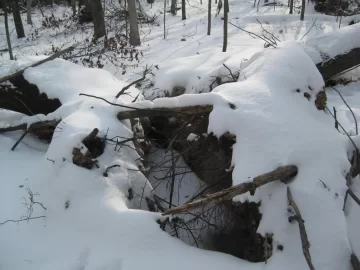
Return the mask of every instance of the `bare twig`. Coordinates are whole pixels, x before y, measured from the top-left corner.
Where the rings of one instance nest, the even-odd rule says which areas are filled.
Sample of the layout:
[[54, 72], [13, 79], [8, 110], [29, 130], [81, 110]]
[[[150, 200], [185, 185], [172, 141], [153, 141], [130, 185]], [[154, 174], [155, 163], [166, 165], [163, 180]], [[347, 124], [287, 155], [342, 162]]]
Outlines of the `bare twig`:
[[11, 151], [14, 151], [17, 146], [22, 140], [29, 132], [29, 130], [26, 130], [16, 142], [11, 149]]
[[122, 88], [120, 92], [116, 95], [116, 98], [118, 98], [128, 89], [132, 86], [135, 85], [140, 82], [146, 79], [146, 75], [151, 73], [152, 72], [151, 67], [149, 69], [146, 65], [144, 72], [143, 71], [143, 75], [140, 79], [136, 80], [128, 85]]
[[1, 226], [9, 222], [17, 223], [19, 222], [32, 220], [35, 219], [44, 218], [47, 216], [36, 216], [38, 217], [23, 218], [24, 219], [14, 220], [7, 220], [1, 223], [0, 222], [0, 226]]
[[230, 68], [225, 65], [225, 63], [223, 63], [223, 65], [229, 72], [234, 82], [238, 81], [237, 80], [237, 77], [233, 74]]
[[338, 93], [344, 103], [350, 111], [354, 119], [356, 132], [356, 135], [358, 135], [358, 127], [357, 120], [353, 111], [342, 95], [335, 87], [330, 87]]
[[309, 250], [310, 244], [308, 240], [308, 239], [304, 223], [304, 220], [303, 220], [299, 209], [293, 198], [291, 191], [289, 187], [287, 187], [287, 196], [289, 205], [292, 207], [295, 213], [295, 219], [297, 220], [299, 227], [302, 245], [303, 253], [306, 260], [308, 264], [310, 270], [315, 270], [314, 266], [313, 266]]
[[309, 30], [306, 32], [300, 40], [301, 41], [311, 30], [314, 26], [317, 20], [317, 18], [316, 18], [313, 23]]

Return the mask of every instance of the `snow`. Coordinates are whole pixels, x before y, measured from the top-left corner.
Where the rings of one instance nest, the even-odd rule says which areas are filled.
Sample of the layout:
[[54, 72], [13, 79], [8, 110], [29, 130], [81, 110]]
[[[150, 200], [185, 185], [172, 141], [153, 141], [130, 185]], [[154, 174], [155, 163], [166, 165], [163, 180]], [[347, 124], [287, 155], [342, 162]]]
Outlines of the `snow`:
[[[349, 260], [351, 251], [360, 256], [360, 236], [358, 231], [360, 208], [355, 202], [348, 198], [345, 214], [342, 209], [346, 187], [345, 176], [350, 167], [349, 158], [352, 148], [348, 138], [334, 129], [334, 121], [328, 113], [315, 109], [314, 102], [316, 94], [323, 89], [324, 83], [314, 64], [322, 60], [320, 52], [330, 57], [347, 51], [360, 42], [358, 33], [359, 24], [344, 28], [351, 20], [359, 19], [358, 15], [345, 18], [339, 23], [335, 17], [322, 15], [315, 12], [311, 3], [307, 7], [305, 21], [299, 21], [299, 14], [288, 15], [288, 7], [260, 7], [259, 12], [253, 6], [253, 1], [235, 0], [230, 2], [229, 20], [236, 25], [259, 34], [263, 32], [257, 20], [280, 40], [276, 49], [264, 48], [263, 43], [229, 24], [229, 44], [227, 53], [221, 53], [222, 37], [222, 15], [215, 16], [216, 5], [212, 6], [212, 35], [206, 36], [206, 6], [191, 0], [187, 10], [187, 20], [182, 22], [179, 15], [166, 14], [167, 28], [166, 40], [162, 37], [163, 25], [160, 18], [158, 27], [142, 25], [142, 45], [138, 48], [144, 55], [134, 67], [129, 65], [125, 74], [117, 67], [107, 63], [103, 70], [87, 68], [59, 59], [26, 70], [23, 76], [51, 98], [59, 98], [63, 106], [49, 115], [27, 116], [0, 110], [0, 126], [23, 123], [31, 124], [40, 120], [62, 119], [49, 146], [27, 135], [14, 151], [9, 150], [20, 136], [20, 132], [0, 133], [0, 168], [3, 174], [0, 184], [0, 222], [10, 219], [18, 219], [29, 214], [23, 202], [28, 199], [27, 187], [36, 195], [35, 199], [47, 208], [35, 204], [32, 217], [43, 216], [47, 217], [17, 223], [6, 223], [0, 227], [0, 268], [12, 270], [29, 269], [170, 269], [181, 270], [196, 267], [200, 269], [244, 269], [249, 270], [308, 269], [302, 250], [297, 222], [290, 224], [285, 183], [275, 182], [257, 189], [255, 195], [245, 194], [234, 199], [240, 201], [261, 201], [262, 218], [258, 230], [260, 234], [273, 233], [274, 253], [267, 263], [251, 263], [222, 253], [207, 251], [191, 247], [186, 235], [180, 235], [183, 242], [162, 231], [156, 221], [162, 215], [149, 212], [144, 197], [153, 198], [154, 192], [168, 201], [168, 183], [156, 181], [167, 172], [151, 170], [147, 178], [139, 170], [139, 157], [132, 142], [127, 142], [119, 151], [114, 151], [115, 144], [107, 143], [104, 154], [98, 158], [100, 168], [89, 170], [75, 166], [72, 162], [72, 148], [85, 147], [80, 141], [96, 127], [100, 130], [99, 136], [132, 138], [130, 120], [118, 121], [115, 115], [124, 108], [112, 106], [100, 100], [78, 95], [82, 93], [101, 97], [113, 103], [142, 108], [186, 106], [191, 105], [213, 105], [208, 130], [218, 136], [228, 132], [236, 135], [236, 142], [233, 146], [233, 185], [243, 183], [254, 177], [282, 166], [292, 164], [298, 167], [299, 173], [289, 185], [303, 217], [311, 247], [310, 252], [315, 268], [327, 270], [351, 269]], [[14, 30], [11, 37], [17, 61], [9, 61], [6, 52], [1, 55], [0, 77], [14, 72], [46, 57], [38, 54], [48, 53], [52, 46], [60, 47], [91, 36], [91, 27], [87, 24], [82, 31], [74, 30], [74, 35], [62, 33], [63, 25], [58, 29], [41, 29], [34, 39], [17, 41]], [[185, 203], [205, 185], [190, 171], [183, 160], [179, 157], [175, 188], [174, 204], [180, 205]], [[328, 108], [336, 107], [338, 120], [350, 135], [355, 136], [355, 119], [334, 90], [327, 88]], [[145, 65], [157, 65], [149, 79], [154, 86], [138, 90], [134, 86], [118, 99], [114, 97], [122, 88], [139, 76]], [[349, 103], [359, 122], [360, 116], [359, 82], [336, 87]], [[157, 149], [150, 158], [157, 164], [172, 153]], [[160, 98], [172, 93], [174, 86], [186, 87], [185, 95], [172, 98]], [[71, 12], [68, 8], [55, 7], [44, 10], [57, 16]], [[147, 13], [158, 14], [162, 9], [162, 2], [155, 2], [152, 9], [146, 6]], [[41, 15], [35, 9], [34, 28], [41, 26]], [[360, 197], [359, 177], [350, 188]], [[222, 85], [212, 84], [217, 76], [228, 82]], [[120, 166], [109, 170], [107, 178], [102, 174], [111, 164]], [[360, 77], [357, 69], [350, 74], [354, 81]], [[343, 35], [351, 33], [352, 38], [343, 43]], [[227, 67], [239, 77], [235, 83]], [[4, 32], [4, 23], [0, 17], [0, 33]], [[277, 243], [285, 246], [283, 251], [276, 250]], [[33, 33], [33, 29], [25, 24], [26, 33]], [[307, 91], [312, 97], [308, 100], [302, 95]], [[129, 200], [129, 189], [133, 190], [134, 198]], [[198, 135], [191, 134], [188, 139], [195, 140]], [[360, 140], [358, 136], [353, 139], [360, 146]], [[136, 104], [131, 102], [140, 93]], [[6, 44], [3, 38], [0, 45], [5, 48]]]

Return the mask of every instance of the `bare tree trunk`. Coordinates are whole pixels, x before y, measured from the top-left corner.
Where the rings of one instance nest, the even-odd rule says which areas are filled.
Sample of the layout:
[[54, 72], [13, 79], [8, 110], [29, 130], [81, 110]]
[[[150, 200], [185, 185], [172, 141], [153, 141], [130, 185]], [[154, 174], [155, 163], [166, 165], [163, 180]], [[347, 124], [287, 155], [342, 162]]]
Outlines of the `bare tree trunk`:
[[166, 39], [166, 0], [164, 0], [164, 12], [163, 10], [164, 15], [163, 19], [164, 23], [164, 39]]
[[5, 28], [6, 34], [7, 43], [9, 52], [10, 60], [14, 60], [13, 54], [12, 51], [12, 47], [11, 42], [9, 29], [8, 22], [8, 7], [7, 2], [6, 0], [2, 0], [3, 7], [4, 13]]
[[170, 10], [173, 15], [176, 15], [177, 11], [176, 12], [177, 1], [175, 0], [171, 0], [171, 9]]
[[208, 0], [208, 22], [207, 35], [210, 35], [211, 33], [211, 0]]
[[13, 0], [11, 1], [12, 5], [12, 9], [15, 26], [18, 38], [22, 38], [25, 37], [25, 36], [24, 30], [21, 18], [20, 10], [18, 0]]
[[76, 14], [76, 0], [71, 0], [71, 5], [73, 13], [73, 16], [77, 15]]
[[32, 0], [27, 0], [27, 24], [33, 25], [32, 24], [32, 18], [31, 14], [32, 6]]
[[89, 0], [90, 2], [91, 10], [94, 26], [94, 34], [95, 38], [99, 38], [105, 36], [106, 32], [105, 26], [104, 13], [102, 6], [101, 0]]
[[294, 0], [290, 0], [290, 10], [289, 14], [293, 14], [293, 4]]
[[227, 48], [228, 30], [228, 20], [229, 4], [228, 0], [224, 0], [224, 25], [223, 42], [223, 52], [226, 52]]
[[140, 45], [141, 44], [140, 39], [138, 25], [137, 17], [137, 13], [136, 9], [135, 0], [127, 0], [128, 2], [129, 24], [130, 22], [130, 44], [134, 46]]
[[303, 21], [304, 19], [305, 9], [305, 4], [306, 6], [305, 1], [306, 0], [302, 0], [301, 13], [300, 20]]
[[184, 0], [182, 0], [182, 20], [186, 20], [186, 1]]

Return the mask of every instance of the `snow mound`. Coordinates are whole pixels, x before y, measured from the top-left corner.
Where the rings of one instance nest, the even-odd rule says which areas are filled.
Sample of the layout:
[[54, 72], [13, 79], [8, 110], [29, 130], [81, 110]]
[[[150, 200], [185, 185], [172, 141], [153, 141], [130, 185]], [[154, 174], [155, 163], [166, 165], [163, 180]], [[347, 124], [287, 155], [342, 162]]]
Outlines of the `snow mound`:
[[[342, 207], [344, 195], [347, 188], [344, 177], [350, 166], [347, 153], [347, 139], [334, 129], [333, 120], [330, 115], [317, 109], [314, 104], [317, 94], [323, 90], [324, 83], [312, 60], [299, 43], [282, 43], [277, 49], [267, 49], [254, 54], [244, 65], [238, 82], [225, 84], [214, 89], [212, 93], [197, 95], [186, 95], [169, 99], [157, 99], [149, 106], [162, 107], [181, 106], [199, 104], [213, 104], [214, 108], [210, 116], [208, 131], [219, 137], [224, 133], [229, 132], [236, 135], [236, 143], [233, 147], [233, 184], [240, 184], [255, 176], [271, 171], [282, 165], [297, 165], [299, 172], [293, 182], [289, 185], [304, 219], [311, 247], [310, 251], [315, 269], [348, 269], [350, 253], [346, 222]], [[264, 269], [282, 269], [281, 265], [292, 265], [292, 269], [304, 269], [308, 267], [302, 253], [300, 238], [297, 224], [289, 224], [288, 219], [286, 187], [283, 183], [275, 182], [257, 189], [255, 195], [246, 194], [236, 197], [235, 200], [261, 201], [262, 219], [258, 229], [261, 234], [274, 233], [274, 242], [284, 246], [284, 252], [275, 252]], [[176, 72], [175, 68], [169, 71], [166, 80], [171, 81], [194, 70], [190, 64], [188, 71], [181, 68]], [[230, 59], [239, 66], [243, 59], [235, 55]], [[198, 83], [190, 79], [188, 89], [195, 87]], [[155, 81], [161, 85], [162, 76], [158, 76]], [[227, 105], [230, 101], [236, 108], [232, 109]], [[218, 62], [216, 66], [220, 67], [222, 63]], [[189, 63], [194, 58], [188, 58]], [[186, 59], [180, 60], [185, 63]]]

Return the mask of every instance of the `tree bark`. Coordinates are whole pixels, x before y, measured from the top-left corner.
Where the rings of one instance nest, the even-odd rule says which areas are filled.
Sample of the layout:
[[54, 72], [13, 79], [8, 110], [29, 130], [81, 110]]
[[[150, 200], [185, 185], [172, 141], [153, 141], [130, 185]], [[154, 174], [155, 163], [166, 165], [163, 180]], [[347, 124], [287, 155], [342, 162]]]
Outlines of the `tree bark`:
[[105, 36], [106, 32], [105, 26], [104, 13], [102, 6], [101, 0], [88, 0], [90, 1], [91, 11], [93, 19], [94, 27], [94, 36], [95, 38], [99, 38]]
[[119, 120], [123, 120], [127, 119], [147, 117], [160, 116], [173, 116], [181, 114], [184, 115], [201, 115], [209, 113], [212, 111], [213, 107], [212, 105], [201, 105], [203, 106], [197, 105], [199, 106], [194, 106], [166, 108], [155, 108], [143, 109], [139, 109], [128, 111], [123, 111], [118, 113], [117, 117]]
[[208, 22], [207, 35], [210, 35], [211, 33], [211, 0], [208, 0]]
[[305, 0], [302, 0], [301, 13], [300, 20], [303, 21], [304, 20], [305, 10], [306, 5]]
[[218, 203], [226, 200], [230, 200], [234, 197], [248, 192], [254, 193], [257, 188], [264, 185], [277, 180], [286, 181], [295, 176], [298, 172], [297, 167], [293, 165], [288, 166], [280, 167], [275, 170], [262, 175], [256, 177], [250, 182], [245, 182], [241, 184], [233, 186], [229, 188], [209, 195], [202, 199], [197, 200], [180, 206], [169, 209], [162, 214], [166, 215], [177, 214], [187, 212], [204, 206], [210, 203]]
[[163, 21], [164, 27], [163, 25], [164, 35], [164, 39], [166, 39], [166, 0], [164, 0], [164, 7], [163, 14], [164, 12], [163, 17]]
[[10, 60], [14, 60], [13, 54], [12, 51], [12, 47], [11, 42], [9, 29], [8, 22], [8, 7], [7, 2], [6, 0], [2, 0], [3, 7], [4, 11], [4, 15], [5, 27], [6, 37], [9, 53]]
[[293, 4], [294, 0], [290, 0], [290, 10], [289, 14], [293, 14]]
[[224, 0], [224, 23], [223, 30], [224, 28], [223, 39], [223, 47], [222, 51], [225, 52], [226, 52], [227, 48], [228, 32], [228, 20], [229, 4], [228, 0]]
[[73, 13], [73, 16], [76, 16], [76, 0], [71, 0], [71, 5]]
[[22, 38], [25, 37], [25, 34], [21, 17], [19, 4], [18, 1], [19, 0], [11, 0], [12, 5], [12, 9], [15, 26], [18, 38]]
[[129, 24], [130, 22], [130, 44], [134, 46], [137, 46], [141, 44], [140, 39], [138, 26], [137, 13], [136, 9], [135, 0], [127, 0], [128, 2]]
[[186, 0], [182, 0], [182, 20], [186, 20]]
[[175, 0], [171, 0], [171, 6], [170, 10], [173, 15], [176, 15], [177, 11], [176, 9], [177, 3], [177, 1]]
[[32, 0], [27, 0], [27, 24], [33, 25], [32, 24], [32, 18], [31, 14], [32, 6]]

